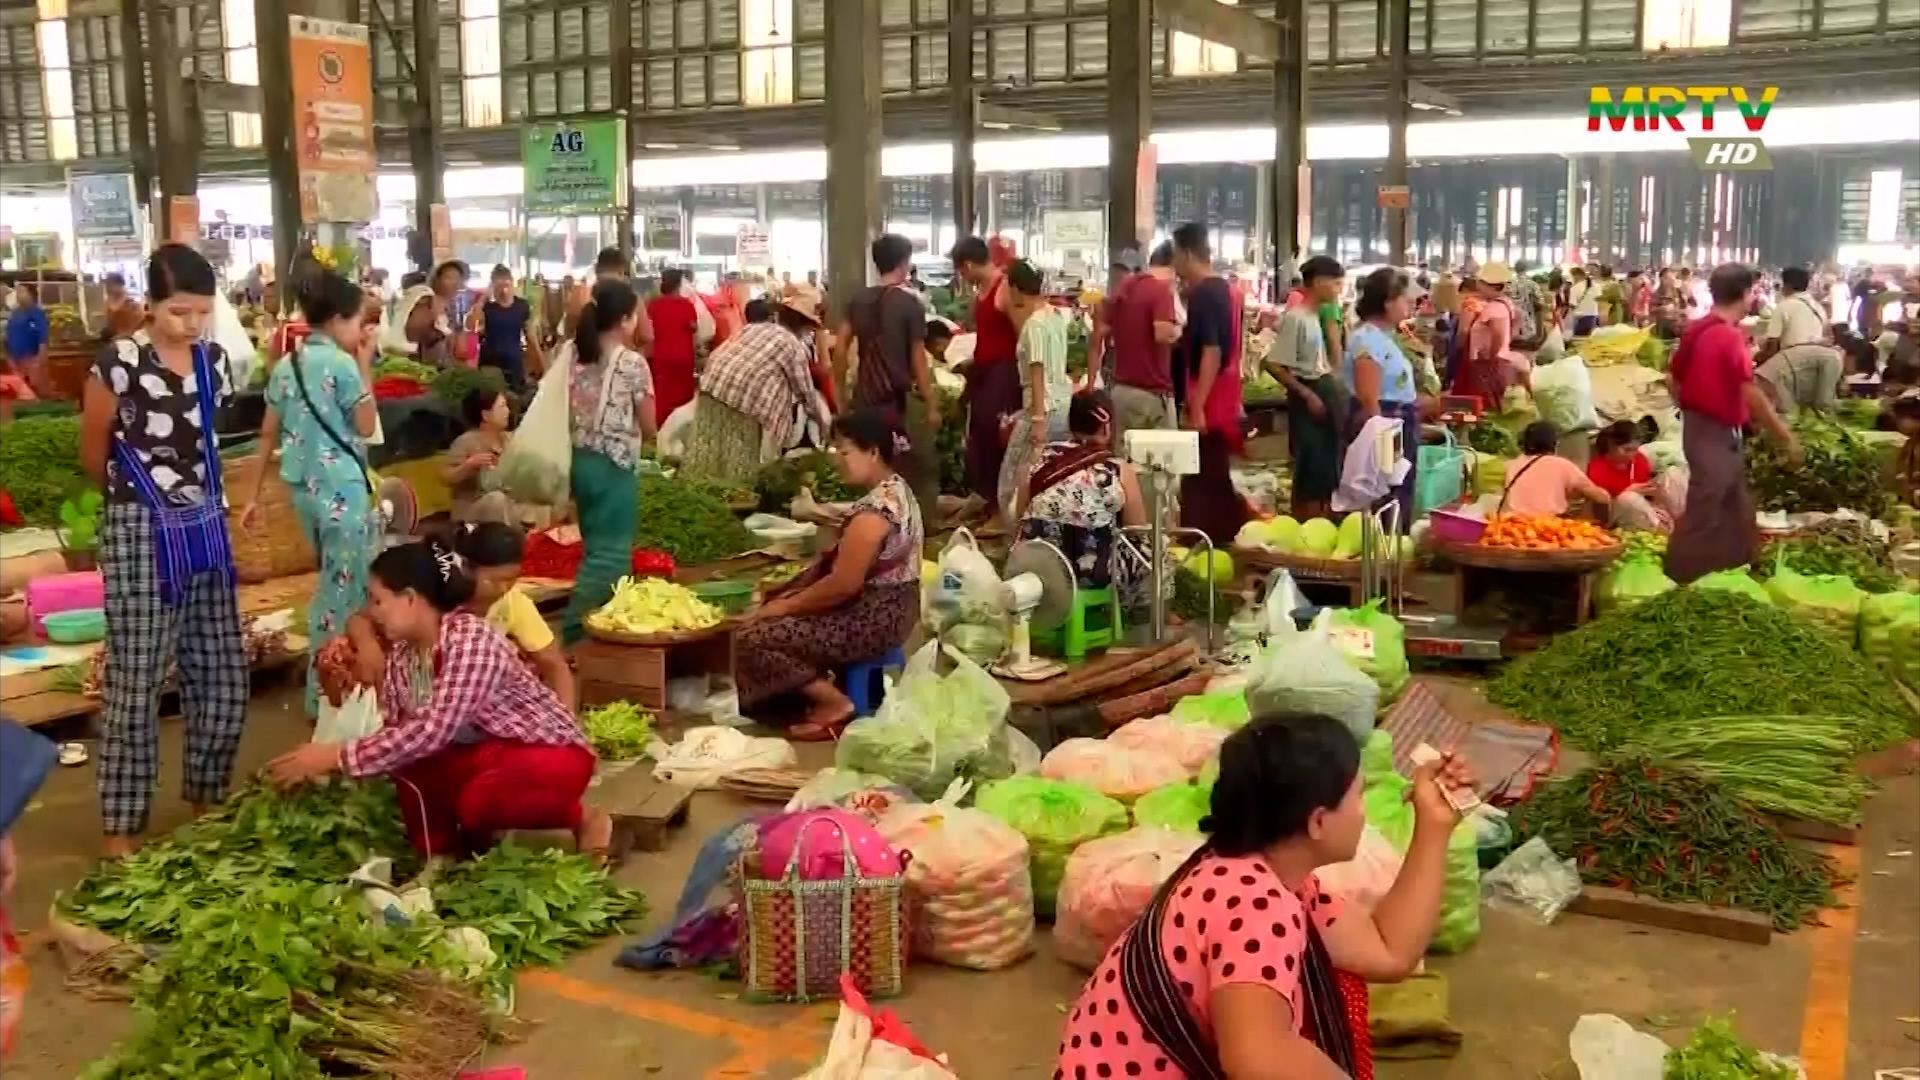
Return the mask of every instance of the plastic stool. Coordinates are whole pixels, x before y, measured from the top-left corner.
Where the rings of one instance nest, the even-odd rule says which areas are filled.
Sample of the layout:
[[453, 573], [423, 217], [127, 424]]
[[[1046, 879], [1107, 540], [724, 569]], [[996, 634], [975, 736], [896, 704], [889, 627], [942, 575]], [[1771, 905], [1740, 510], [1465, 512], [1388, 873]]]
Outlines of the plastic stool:
[[[1123, 637], [1122, 613], [1116, 590], [1111, 586], [1098, 589], [1076, 589], [1069, 614], [1062, 624], [1046, 628], [1032, 628], [1031, 633], [1032, 641], [1060, 652], [1065, 658], [1076, 660], [1084, 658], [1090, 649], [1111, 647]], [[1096, 618], [1094, 626], [1089, 625], [1088, 614], [1105, 607], [1105, 619]]]
[[885, 698], [885, 672], [904, 670], [905, 662], [904, 648], [896, 645], [876, 658], [849, 664], [841, 674], [839, 681], [844, 691], [853, 704], [856, 717], [869, 717]]

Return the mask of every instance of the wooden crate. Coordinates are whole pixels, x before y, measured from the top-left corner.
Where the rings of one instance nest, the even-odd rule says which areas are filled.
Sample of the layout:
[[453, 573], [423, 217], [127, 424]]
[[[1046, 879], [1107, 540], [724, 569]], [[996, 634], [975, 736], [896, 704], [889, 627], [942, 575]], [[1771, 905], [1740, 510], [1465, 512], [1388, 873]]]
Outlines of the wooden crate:
[[667, 689], [670, 679], [693, 675], [730, 674], [732, 669], [732, 635], [729, 631], [700, 641], [668, 646], [642, 646], [620, 645], [588, 639], [575, 646], [572, 652], [582, 709], [626, 700], [657, 713], [668, 708]]

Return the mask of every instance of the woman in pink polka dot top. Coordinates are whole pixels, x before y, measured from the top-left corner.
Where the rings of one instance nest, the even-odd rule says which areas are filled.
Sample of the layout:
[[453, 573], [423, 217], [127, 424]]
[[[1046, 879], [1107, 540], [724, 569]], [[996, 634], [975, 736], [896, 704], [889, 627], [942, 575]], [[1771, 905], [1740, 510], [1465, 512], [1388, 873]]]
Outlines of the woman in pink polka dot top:
[[1335, 899], [1317, 888], [1315, 869], [1353, 859], [1363, 828], [1358, 744], [1340, 723], [1324, 716], [1284, 714], [1259, 717], [1224, 742], [1209, 816], [1200, 823], [1209, 841], [1163, 885], [1139, 920], [1115, 943], [1082, 991], [1065, 1029], [1055, 1080], [1106, 1080], [1137, 1077], [1172, 1080], [1370, 1080], [1363, 994], [1356, 1014], [1344, 1005], [1336, 975], [1384, 983], [1404, 979], [1416, 969], [1438, 921], [1447, 838], [1458, 819], [1443, 790], [1471, 782], [1452, 758], [1420, 768], [1412, 779], [1417, 825], [1402, 870], [1371, 916], [1343, 913]]

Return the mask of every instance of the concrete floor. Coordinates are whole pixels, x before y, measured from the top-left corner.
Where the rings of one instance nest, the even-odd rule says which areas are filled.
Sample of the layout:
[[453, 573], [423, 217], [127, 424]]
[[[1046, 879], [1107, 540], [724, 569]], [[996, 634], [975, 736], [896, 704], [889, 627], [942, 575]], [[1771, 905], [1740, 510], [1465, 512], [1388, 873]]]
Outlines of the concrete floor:
[[[1705, 1014], [1737, 1010], [1740, 1027], [1766, 1049], [1806, 1055], [1809, 1080], [1874, 1080], [1876, 1069], [1920, 1066], [1920, 855], [1920, 778], [1896, 779], [1873, 805], [1864, 844], [1841, 858], [1858, 876], [1859, 907], [1830, 913], [1827, 924], [1757, 948], [1575, 916], [1545, 928], [1486, 911], [1482, 940], [1464, 956], [1433, 961], [1451, 981], [1454, 1019], [1467, 1035], [1459, 1056], [1449, 1061], [1383, 1064], [1388, 1080], [1573, 1080], [1566, 1035], [1583, 1012], [1613, 1012], [1643, 1028], [1680, 1031]], [[760, 1006], [739, 1002], [733, 985], [693, 974], [639, 975], [610, 965], [619, 943], [609, 942], [556, 971], [522, 974], [519, 1012], [532, 1022], [522, 1042], [493, 1054], [492, 1065], [523, 1065], [534, 1080], [641, 1075], [683, 1080], [796, 1076], [816, 1059], [832, 1027], [833, 1008]], [[68, 1080], [131, 1028], [125, 1007], [88, 1002], [62, 990], [58, 959], [33, 938], [54, 893], [86, 872], [99, 840], [90, 768], [55, 775], [15, 833], [23, 867], [12, 911], [28, 938], [35, 983], [8, 1080]], [[981, 974], [923, 965], [911, 970], [908, 995], [892, 1004], [927, 1044], [946, 1053], [965, 1080], [1050, 1076], [1061, 1018], [1075, 995], [1081, 975], [1056, 960], [1043, 933], [1038, 956], [1011, 971]], [[636, 857], [621, 874], [647, 893], [660, 918], [671, 905], [700, 838], [744, 809], [726, 796], [699, 796], [690, 827], [670, 852]], [[249, 769], [306, 733], [291, 692], [283, 690], [259, 698], [241, 757]], [[157, 825], [170, 828], [184, 813], [169, 791], [158, 803]], [[168, 725], [166, 776], [177, 777], [179, 727]]]

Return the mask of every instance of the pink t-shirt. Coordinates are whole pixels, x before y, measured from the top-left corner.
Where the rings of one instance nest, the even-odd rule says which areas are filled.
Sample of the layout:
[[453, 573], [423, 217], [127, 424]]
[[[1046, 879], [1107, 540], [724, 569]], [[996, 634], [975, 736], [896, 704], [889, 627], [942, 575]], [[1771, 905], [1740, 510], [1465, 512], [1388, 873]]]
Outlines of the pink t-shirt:
[[1567, 512], [1572, 492], [1586, 478], [1579, 466], [1570, 460], [1556, 455], [1522, 457], [1509, 462], [1505, 465], [1505, 512], [1529, 516], [1558, 516]]
[[[1218, 986], [1242, 983], [1268, 986], [1285, 997], [1292, 1007], [1294, 1033], [1300, 1032], [1306, 1014], [1299, 996], [1308, 917], [1323, 932], [1337, 920], [1341, 906], [1310, 877], [1299, 895], [1285, 888], [1261, 858], [1206, 856], [1172, 897], [1161, 929], [1167, 965], [1202, 1032], [1211, 1039], [1210, 994]], [[1055, 1076], [1067, 1080], [1135, 1077], [1180, 1080], [1185, 1076], [1150, 1040], [1128, 1004], [1120, 981], [1120, 954], [1132, 932], [1131, 928], [1111, 949], [1085, 985], [1066, 1026]]]

